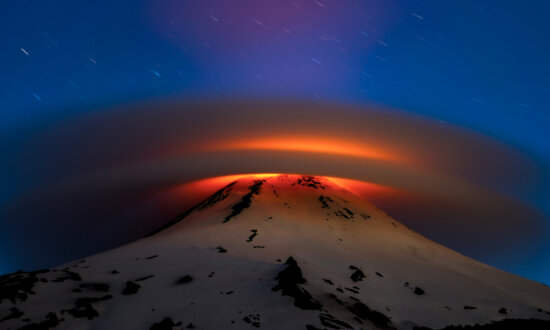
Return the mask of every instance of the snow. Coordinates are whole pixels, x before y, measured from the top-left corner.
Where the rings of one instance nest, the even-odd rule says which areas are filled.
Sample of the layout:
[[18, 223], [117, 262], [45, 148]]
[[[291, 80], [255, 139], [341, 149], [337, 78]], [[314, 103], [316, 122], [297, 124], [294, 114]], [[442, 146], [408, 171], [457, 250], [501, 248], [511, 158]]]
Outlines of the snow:
[[[408, 329], [418, 326], [440, 328], [453, 324], [482, 324], [507, 318], [550, 320], [550, 287], [505, 272], [475, 261], [423, 237], [367, 202], [327, 179], [288, 175], [242, 179], [167, 228], [153, 235], [119, 248], [64, 265], [35, 276], [49, 280], [37, 282], [26, 300], [13, 303], [6, 299], [0, 301], [0, 320], [15, 306], [24, 316], [0, 322], [2, 328], [15, 329], [29, 323], [41, 323], [51, 311], [62, 320], [55, 329], [146, 329], [168, 317], [184, 329], [190, 324], [200, 329], [306, 329], [307, 324], [321, 330], [329, 325], [321, 323], [322, 315], [330, 314], [334, 319], [356, 329], [373, 328], [377, 320], [357, 315], [357, 302], [390, 318], [389, 328]], [[293, 297], [272, 290], [278, 283], [274, 278], [288, 266], [284, 262], [290, 257], [294, 257], [307, 283], [297, 285], [323, 306], [320, 310], [304, 310], [295, 306]], [[79, 298], [112, 295], [112, 299], [91, 303], [100, 316], [91, 319], [74, 317], [68, 312]], [[110, 285], [106, 293], [78, 287], [84, 283], [100, 283]], [[51, 281], [65, 273], [64, 268], [79, 275], [83, 280]], [[137, 294], [122, 294], [128, 280], [140, 284]], [[354, 271], [350, 266], [356, 267], [366, 275], [365, 279], [355, 282], [350, 278]], [[193, 278], [188, 283], [176, 284], [177, 280], [187, 275]], [[508, 314], [498, 313], [504, 306]], [[222, 254], [217, 247], [228, 251]], [[261, 187], [255, 193], [253, 186]], [[224, 222], [229, 214], [235, 215]], [[463, 309], [472, 305], [476, 309]]]

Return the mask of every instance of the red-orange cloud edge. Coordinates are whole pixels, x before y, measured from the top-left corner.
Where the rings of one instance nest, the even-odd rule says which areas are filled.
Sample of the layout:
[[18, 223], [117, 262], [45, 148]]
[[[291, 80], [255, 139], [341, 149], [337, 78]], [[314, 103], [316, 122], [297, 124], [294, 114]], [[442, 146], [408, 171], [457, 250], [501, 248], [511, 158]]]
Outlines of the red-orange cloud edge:
[[[220, 176], [207, 178], [184, 183], [177, 187], [178, 192], [187, 196], [192, 196], [193, 202], [201, 202], [198, 199], [204, 198], [234, 181], [245, 178], [255, 178], [260, 179], [282, 175], [302, 175], [300, 174], [276, 173], [248, 173], [246, 174], [237, 174]], [[396, 188], [364, 181], [345, 178], [317, 175], [313, 176], [327, 179], [339, 186], [340, 186], [363, 198], [378, 194], [389, 194], [397, 190]]]

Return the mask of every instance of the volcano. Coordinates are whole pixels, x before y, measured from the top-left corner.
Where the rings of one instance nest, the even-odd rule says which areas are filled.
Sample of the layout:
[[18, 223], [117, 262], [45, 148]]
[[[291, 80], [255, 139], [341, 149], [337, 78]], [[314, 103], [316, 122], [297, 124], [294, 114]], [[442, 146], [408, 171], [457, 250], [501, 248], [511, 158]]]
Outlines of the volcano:
[[328, 178], [293, 175], [276, 176], [242, 178], [230, 184], [144, 238], [124, 246], [52, 269], [8, 274], [0, 277], [0, 329], [11, 329], [339, 329], [455, 329], [459, 324], [474, 329], [550, 329], [550, 287], [513, 275], [476, 261], [427, 239]]

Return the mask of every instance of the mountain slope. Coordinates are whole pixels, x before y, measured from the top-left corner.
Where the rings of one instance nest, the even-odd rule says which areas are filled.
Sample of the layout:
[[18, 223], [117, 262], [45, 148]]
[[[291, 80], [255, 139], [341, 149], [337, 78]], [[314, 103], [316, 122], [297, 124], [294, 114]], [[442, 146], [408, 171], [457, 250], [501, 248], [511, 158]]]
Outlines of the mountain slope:
[[289, 175], [242, 179], [227, 186], [147, 237], [131, 244], [54, 269], [40, 272], [12, 274], [0, 277], [0, 327], [8, 329], [37, 326], [64, 329], [161, 329], [184, 328], [221, 329], [355, 329], [386, 328], [409, 329], [415, 327], [441, 328], [454, 324], [484, 324], [505, 319], [550, 319], [550, 287], [501, 271], [468, 258], [423, 237], [328, 179]]

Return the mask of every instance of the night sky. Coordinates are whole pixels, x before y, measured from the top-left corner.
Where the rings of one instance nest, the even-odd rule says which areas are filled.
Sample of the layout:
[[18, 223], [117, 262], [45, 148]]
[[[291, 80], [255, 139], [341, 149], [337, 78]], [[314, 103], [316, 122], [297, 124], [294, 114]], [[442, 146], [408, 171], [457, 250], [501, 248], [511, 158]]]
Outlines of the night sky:
[[[373, 202], [429, 237], [479, 260], [532, 279], [550, 284], [550, 90], [550, 3], [546, 1], [510, 1], [270, 0], [54, 1], [14, 1], [4, 4], [0, 13], [0, 273], [51, 266], [133, 240], [152, 228], [180, 212], [184, 197], [172, 197], [180, 184], [209, 177], [243, 173], [302, 172], [361, 180], [403, 189], [396, 201], [415, 200], [417, 211], [372, 195]], [[309, 147], [315, 144], [334, 149], [351, 150], [348, 154], [321, 156]], [[116, 186], [115, 205], [107, 203], [105, 194]], [[311, 160], [294, 154], [312, 150]], [[286, 150], [298, 140], [303, 149]], [[467, 214], [472, 224], [460, 223]], [[280, 159], [271, 165], [266, 159]]]

